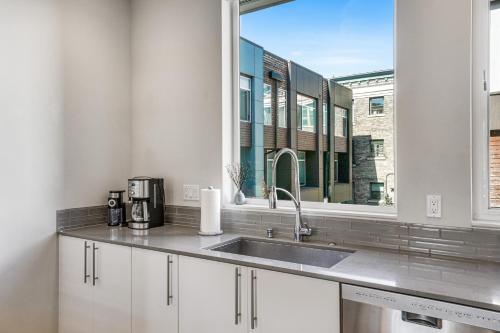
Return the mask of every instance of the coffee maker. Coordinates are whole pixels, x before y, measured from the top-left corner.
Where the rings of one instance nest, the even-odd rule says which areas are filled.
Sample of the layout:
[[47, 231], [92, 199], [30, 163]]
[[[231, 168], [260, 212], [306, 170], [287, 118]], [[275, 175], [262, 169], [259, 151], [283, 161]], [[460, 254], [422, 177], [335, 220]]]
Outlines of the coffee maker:
[[128, 221], [128, 228], [142, 230], [164, 225], [164, 211], [165, 197], [163, 179], [159, 178], [143, 177], [136, 177], [128, 180], [128, 196], [132, 203], [131, 212], [131, 220]]

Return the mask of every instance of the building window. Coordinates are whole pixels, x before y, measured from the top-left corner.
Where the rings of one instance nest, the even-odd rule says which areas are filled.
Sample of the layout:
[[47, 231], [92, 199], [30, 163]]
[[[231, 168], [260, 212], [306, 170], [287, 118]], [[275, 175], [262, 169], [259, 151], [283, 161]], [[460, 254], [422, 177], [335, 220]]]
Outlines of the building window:
[[297, 94], [297, 107], [298, 125], [298, 129], [303, 131], [316, 133], [316, 100], [312, 98]]
[[278, 119], [278, 126], [282, 128], [287, 128], [287, 94], [286, 90], [279, 88], [278, 91], [278, 115], [277, 113]]
[[327, 103], [323, 103], [323, 134], [326, 135], [328, 134], [328, 107]]
[[347, 110], [339, 107], [335, 106], [335, 136], [343, 137], [347, 137], [348, 133], [348, 123]]
[[267, 84], [264, 84], [264, 94], [263, 101], [264, 121], [264, 125], [272, 125], [272, 90], [271, 85]]
[[380, 201], [384, 196], [384, 183], [376, 182], [371, 182], [370, 185], [370, 199]]
[[297, 155], [298, 155], [299, 169], [299, 179], [301, 187], [306, 185], [306, 152], [303, 151], [299, 151]]
[[335, 153], [334, 156], [334, 181], [336, 184], [339, 180], [339, 157], [338, 153]]
[[374, 97], [369, 99], [369, 114], [372, 115], [379, 115], [384, 113], [384, 97]]
[[376, 139], [378, 140], [371, 140], [370, 143], [370, 147], [371, 157], [385, 157], [384, 146], [384, 140], [380, 139]]
[[251, 79], [244, 76], [240, 76], [240, 121], [251, 122], [251, 97], [252, 93], [251, 88]]

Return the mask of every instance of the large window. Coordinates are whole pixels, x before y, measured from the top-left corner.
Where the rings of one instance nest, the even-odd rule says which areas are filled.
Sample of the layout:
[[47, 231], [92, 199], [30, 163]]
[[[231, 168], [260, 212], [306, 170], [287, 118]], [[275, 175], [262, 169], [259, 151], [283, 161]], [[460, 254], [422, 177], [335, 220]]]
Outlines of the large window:
[[347, 137], [348, 133], [348, 123], [347, 110], [339, 107], [335, 106], [335, 136], [343, 137]]
[[[270, 182], [272, 156], [282, 148], [292, 148], [298, 154], [300, 167], [297, 173], [301, 186], [301, 197], [305, 208], [362, 210], [368, 212], [391, 214], [396, 211], [371, 198], [371, 182], [384, 181], [391, 194], [395, 192], [394, 147], [393, 56], [393, 36], [394, 0], [364, 1], [362, 6], [351, 6], [351, 0], [296, 0], [271, 2], [259, 9], [257, 0], [252, 12], [244, 9], [240, 12], [239, 69], [243, 81], [241, 85], [240, 129], [235, 139], [240, 147], [240, 156], [249, 166], [248, 179], [243, 187], [250, 204], [265, 205], [266, 184]], [[278, 186], [294, 193], [295, 171], [288, 155], [283, 155], [276, 170]], [[367, 205], [360, 209], [350, 205]], [[382, 204], [383, 208], [367, 207]], [[349, 35], [341, 33], [348, 27]], [[281, 205], [293, 205], [290, 201]], [[279, 200], [288, 200], [284, 195]], [[352, 122], [356, 113], [356, 123]]]
[[489, 130], [490, 134], [489, 145], [489, 155], [490, 165], [489, 169], [490, 207], [496, 208], [500, 208], [500, 1], [492, 1], [490, 7], [490, 72], [489, 101], [489, 122], [490, 126]]
[[282, 128], [287, 128], [287, 93], [285, 89], [279, 88], [278, 91], [278, 116], [277, 114], [278, 120], [278, 126]]
[[374, 97], [369, 99], [369, 114], [372, 115], [380, 115], [384, 113], [384, 104], [385, 102], [384, 97]]
[[251, 79], [244, 76], [240, 76], [240, 121], [251, 122], [251, 97], [252, 93], [251, 88]]
[[263, 101], [264, 121], [264, 125], [272, 125], [272, 90], [271, 85], [267, 84], [264, 84], [264, 94]]
[[308, 97], [303, 95], [297, 94], [297, 102], [298, 124], [298, 129], [303, 131], [310, 132], [316, 132], [316, 109], [317, 107], [315, 99]]

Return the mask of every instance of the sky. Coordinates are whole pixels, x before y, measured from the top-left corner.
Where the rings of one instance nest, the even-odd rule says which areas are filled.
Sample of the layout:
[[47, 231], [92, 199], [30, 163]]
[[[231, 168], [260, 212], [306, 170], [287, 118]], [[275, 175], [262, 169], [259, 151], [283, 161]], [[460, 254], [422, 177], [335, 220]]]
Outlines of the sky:
[[393, 68], [393, 32], [394, 0], [296, 0], [291, 2], [243, 15], [240, 19], [240, 31], [241, 36], [250, 40], [281, 57], [293, 61], [314, 71], [328, 78]]

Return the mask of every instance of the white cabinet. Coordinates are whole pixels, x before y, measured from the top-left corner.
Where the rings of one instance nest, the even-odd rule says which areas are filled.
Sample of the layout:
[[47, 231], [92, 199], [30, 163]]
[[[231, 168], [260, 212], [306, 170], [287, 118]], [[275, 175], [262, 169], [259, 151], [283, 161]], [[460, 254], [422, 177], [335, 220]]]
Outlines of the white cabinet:
[[340, 306], [339, 283], [265, 270], [249, 268], [251, 281], [250, 286], [250, 312], [254, 315], [253, 324], [250, 318], [250, 331], [258, 333], [301, 333], [305, 332], [324, 333], [340, 333]]
[[179, 306], [179, 333], [243, 333], [248, 331], [247, 308], [247, 295], [248, 289], [247, 268], [239, 266], [206, 260], [179, 256], [179, 294], [181, 298]]
[[161, 252], [132, 248], [132, 333], [178, 333], [178, 308], [179, 304], [178, 291], [178, 256]]
[[61, 236], [59, 240], [59, 298], [60, 302], [59, 317], [59, 333], [126, 333], [131, 331], [131, 249], [127, 247]]

